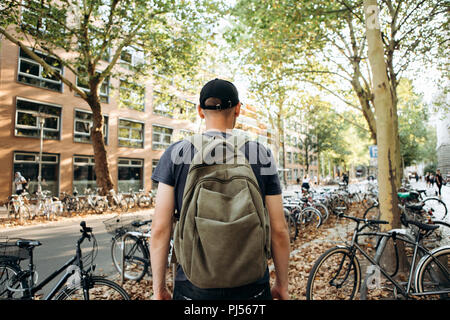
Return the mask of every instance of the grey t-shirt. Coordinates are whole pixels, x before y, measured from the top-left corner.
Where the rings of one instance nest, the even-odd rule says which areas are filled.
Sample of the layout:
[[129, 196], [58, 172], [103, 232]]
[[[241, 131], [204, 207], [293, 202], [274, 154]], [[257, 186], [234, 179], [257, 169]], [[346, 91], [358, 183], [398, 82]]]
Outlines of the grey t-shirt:
[[[181, 140], [169, 146], [165, 151], [159, 161], [151, 177], [153, 181], [160, 182], [174, 187], [175, 195], [175, 203], [176, 217], [181, 210], [183, 193], [191, 161], [196, 151], [194, 146], [188, 140]], [[276, 195], [281, 194], [281, 188], [276, 166], [275, 161], [270, 150], [265, 148], [262, 144], [254, 141], [248, 141], [241, 149], [251, 166], [259, 185], [263, 198], [267, 195]], [[176, 276], [176, 281], [183, 281], [187, 280], [181, 268], [179, 266]], [[221, 135], [227, 138], [227, 133], [216, 131], [208, 131], [203, 134], [212, 137], [215, 135]], [[269, 275], [267, 270], [266, 275], [257, 283], [268, 281]], [[177, 161], [177, 159], [181, 159], [185, 160], [187, 155], [189, 161]]]

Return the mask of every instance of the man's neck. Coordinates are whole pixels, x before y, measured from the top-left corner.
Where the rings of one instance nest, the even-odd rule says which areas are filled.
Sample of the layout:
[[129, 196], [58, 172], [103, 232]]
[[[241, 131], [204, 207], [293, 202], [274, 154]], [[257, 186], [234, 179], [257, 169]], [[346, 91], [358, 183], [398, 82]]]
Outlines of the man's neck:
[[206, 132], [225, 132], [225, 133], [229, 132], [233, 130], [233, 128], [223, 127], [206, 127], [205, 133]]

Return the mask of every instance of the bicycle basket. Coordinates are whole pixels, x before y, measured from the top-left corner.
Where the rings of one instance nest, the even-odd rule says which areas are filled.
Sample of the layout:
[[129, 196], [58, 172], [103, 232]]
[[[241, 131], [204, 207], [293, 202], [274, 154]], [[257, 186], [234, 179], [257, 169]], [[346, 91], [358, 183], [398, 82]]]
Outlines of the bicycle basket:
[[107, 232], [113, 235], [115, 235], [119, 233], [125, 233], [125, 232], [138, 230], [139, 228], [132, 225], [133, 222], [138, 221], [142, 221], [142, 219], [138, 216], [116, 216], [112, 218], [104, 221], [103, 222], [104, 224]]
[[16, 242], [21, 239], [15, 238], [0, 238], [0, 261], [11, 261], [24, 260], [28, 258], [29, 258], [29, 254], [27, 250], [23, 248], [18, 247], [16, 243]]

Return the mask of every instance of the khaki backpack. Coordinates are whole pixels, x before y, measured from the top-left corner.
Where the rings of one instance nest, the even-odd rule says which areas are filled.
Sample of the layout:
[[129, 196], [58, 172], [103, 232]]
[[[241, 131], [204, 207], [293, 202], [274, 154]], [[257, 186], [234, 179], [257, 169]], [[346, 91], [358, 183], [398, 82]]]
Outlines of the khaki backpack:
[[[184, 191], [180, 219], [174, 229], [174, 246], [176, 258], [181, 265], [186, 276], [198, 288], [230, 288], [249, 284], [263, 277], [267, 267], [267, 261], [270, 257], [270, 227], [269, 218], [257, 180], [248, 161], [240, 149], [247, 141], [234, 135], [226, 139], [221, 136], [208, 137], [203, 135], [195, 135], [188, 138], [197, 150], [190, 166]], [[215, 155], [214, 159], [220, 159], [220, 154], [227, 154], [226, 163], [211, 163], [211, 153], [214, 149]]]

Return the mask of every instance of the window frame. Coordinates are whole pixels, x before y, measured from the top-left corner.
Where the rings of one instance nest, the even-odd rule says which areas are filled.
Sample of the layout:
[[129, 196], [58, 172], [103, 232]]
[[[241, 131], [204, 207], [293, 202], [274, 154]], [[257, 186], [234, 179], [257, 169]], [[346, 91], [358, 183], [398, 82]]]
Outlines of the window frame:
[[[90, 131], [93, 125], [93, 120], [87, 120], [77, 119], [77, 112], [86, 113], [92, 115], [92, 111], [89, 111], [84, 109], [74, 108], [74, 113], [73, 122], [74, 126], [73, 133], [73, 141], [76, 143], [81, 143], [92, 144], [92, 140], [86, 141], [77, 141], [76, 139], [76, 135], [88, 136], [90, 139], [90, 133], [81, 132], [77, 132], [76, 129], [76, 122], [79, 121], [77, 122], [89, 123], [89, 131]], [[109, 115], [105, 114], [103, 114], [104, 122], [103, 131], [105, 141], [105, 145], [108, 145], [109, 141]]]
[[[60, 109], [59, 116], [48, 114], [51, 118], [55, 118], [57, 121], [57, 129], [45, 127], [45, 121], [44, 124], [43, 140], [61, 140], [62, 116], [62, 106], [50, 103], [42, 102], [25, 98], [17, 97], [16, 96], [15, 107], [14, 134], [17, 137], [33, 138], [40, 139], [40, 134], [39, 122], [40, 117], [35, 114], [41, 111], [36, 112], [29, 110], [22, 110], [18, 109], [19, 101], [23, 101], [40, 105], [44, 105], [54, 107]], [[35, 115], [36, 121], [36, 126], [31, 126], [20, 124], [18, 124], [18, 113], [24, 113], [28, 114]], [[31, 129], [39, 131], [37, 136], [19, 135], [17, 133], [17, 129]], [[57, 138], [45, 138], [45, 131], [55, 132], [59, 133]]]
[[[23, 84], [32, 86], [57, 92], [63, 93], [64, 83], [60, 80], [54, 80], [43, 77], [42, 74], [45, 70], [44, 70], [43, 66], [36, 61], [30, 58], [24, 57], [21, 56], [22, 51], [25, 55], [26, 53], [19, 47], [18, 61], [17, 66], [17, 82]], [[35, 84], [29, 83], [19, 80], [20, 75], [21, 76], [38, 80], [40, 82], [42, 81], [51, 83], [56, 85], [60, 85], [60, 89], [57, 90], [40, 85], [42, 84], [37, 85]], [[32, 74], [21, 72], [21, 62], [23, 61], [35, 65], [39, 66], [39, 75], [37, 76]], [[35, 53], [60, 61], [56, 57], [46, 54], [38, 50], [34, 50]], [[61, 68], [51, 66], [53, 69], [58, 70], [61, 75], [64, 76], [64, 67], [61, 62]]]
[[[125, 108], [142, 112], [146, 112], [146, 85], [144, 84], [139, 84], [135, 82], [130, 82], [123, 78], [122, 78], [120, 79], [119, 80], [119, 108], [122, 104]], [[122, 83], [130, 84], [142, 88], [142, 104], [137, 104], [129, 100], [125, 100], [121, 98], [121, 92], [124, 90], [130, 92], [130, 96], [132, 94], [136, 94], [136, 91], [132, 89], [122, 85]], [[134, 107], [137, 106], [142, 106], [142, 109]]]
[[[172, 138], [174, 133], [174, 128], [168, 126], [157, 124], [152, 124], [152, 150], [164, 150], [169, 146], [170, 146], [172, 142]], [[171, 130], [170, 137], [170, 141], [169, 143], [161, 142], [163, 139], [163, 137], [168, 135], [167, 133], [157, 132], [156, 133], [160, 135], [161, 139], [160, 137], [159, 142], [155, 142], [159, 145], [163, 145], [166, 146], [162, 148], [158, 147], [155, 146], [155, 143], [154, 139], [153, 139], [155, 131], [154, 130], [155, 127], [157, 127]]]
[[[138, 148], [144, 148], [145, 144], [145, 122], [140, 121], [131, 119], [123, 118], [119, 118], [118, 121], [118, 145], [119, 147]], [[137, 130], [137, 129], [121, 125], [120, 124], [121, 121], [127, 121], [141, 124], [142, 126], [141, 132], [142, 140], [131, 138], [131, 134], [133, 130]], [[129, 141], [134, 142], [142, 142], [142, 146], [136, 146], [124, 145], [120, 144], [121, 140]], [[129, 131], [128, 138], [124, 138], [120, 137], [120, 129], [128, 129]]]

